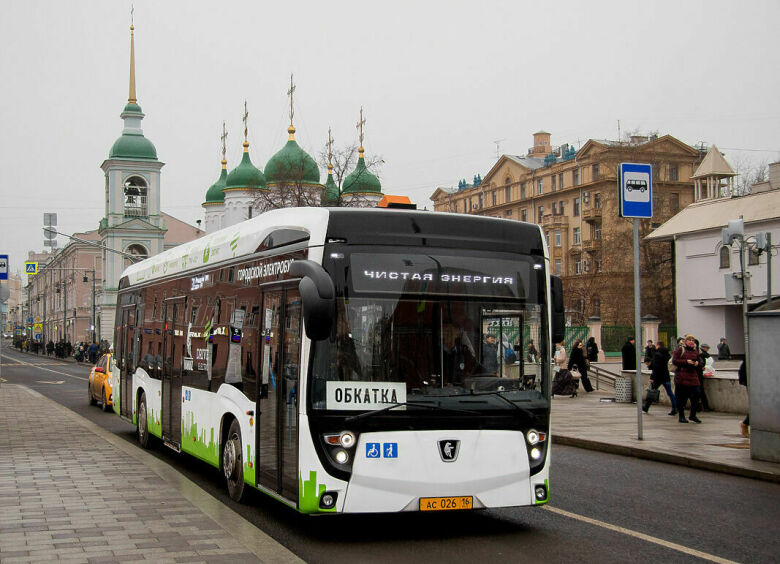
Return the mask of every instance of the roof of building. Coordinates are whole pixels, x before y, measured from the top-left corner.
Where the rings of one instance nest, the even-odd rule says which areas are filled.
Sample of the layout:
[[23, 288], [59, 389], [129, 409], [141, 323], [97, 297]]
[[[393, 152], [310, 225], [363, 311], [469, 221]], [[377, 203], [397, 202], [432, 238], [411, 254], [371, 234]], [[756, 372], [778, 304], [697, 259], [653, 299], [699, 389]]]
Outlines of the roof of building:
[[711, 176], [736, 176], [737, 174], [728, 163], [715, 145], [712, 145], [705, 157], [695, 172], [691, 177], [693, 179], [710, 177]]
[[[325, 189], [321, 197], [321, 204], [324, 206], [334, 206], [338, 204], [339, 196], [339, 190], [333, 177], [332, 170], [329, 171], [325, 185]], [[329, 169], [333, 166], [329, 165]]]
[[342, 193], [347, 194], [381, 194], [381, 184], [378, 178], [368, 170], [365, 163], [363, 146], [359, 149], [359, 159], [356, 167], [353, 172], [348, 175], [343, 182], [342, 189]]
[[244, 150], [242, 159], [238, 166], [233, 169], [227, 176], [225, 189], [264, 189], [266, 186], [266, 180], [263, 172], [252, 164], [248, 150], [249, 144], [245, 140], [244, 145]]
[[136, 134], [124, 132], [114, 143], [109, 154], [110, 159], [154, 160], [157, 160], [157, 156], [156, 149], [151, 141], [145, 138], [143, 134]]
[[535, 170], [544, 167], [545, 163], [544, 159], [534, 157], [526, 156], [508, 155], [504, 155], [504, 156], [520, 165], [530, 169]]
[[299, 146], [294, 138], [295, 128], [291, 125], [288, 129], [289, 137], [288, 141], [284, 147], [270, 158], [265, 167], [266, 183], [289, 184], [297, 183], [314, 184], [319, 184], [320, 178], [320, 171], [314, 159]]
[[227, 175], [226, 162], [223, 158], [222, 163], [221, 173], [217, 181], [207, 190], [205, 204], [218, 204], [224, 202], [224, 197], [223, 190], [226, 186]]
[[717, 229], [727, 226], [729, 220], [737, 219], [741, 216], [746, 224], [780, 218], [780, 189], [767, 192], [738, 197], [705, 200], [694, 203], [686, 207], [645, 238], [649, 240], [669, 240], [678, 235]]

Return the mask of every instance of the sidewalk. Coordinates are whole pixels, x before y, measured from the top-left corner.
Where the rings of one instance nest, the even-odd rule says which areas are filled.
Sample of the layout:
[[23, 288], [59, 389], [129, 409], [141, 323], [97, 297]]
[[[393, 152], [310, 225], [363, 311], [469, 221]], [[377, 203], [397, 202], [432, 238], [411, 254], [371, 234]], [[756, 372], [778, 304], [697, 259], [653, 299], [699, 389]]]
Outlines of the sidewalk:
[[302, 562], [296, 556], [256, 527], [161, 461], [34, 391], [22, 386], [2, 383], [0, 387], [0, 559], [4, 564], [61, 560], [76, 563], [106, 563], [148, 560], [156, 562]]
[[647, 415], [642, 414], [643, 440], [638, 440], [637, 404], [605, 402], [601, 400], [614, 399], [614, 392], [596, 391], [588, 394], [581, 390], [576, 398], [555, 396], [552, 405], [552, 439], [554, 443], [574, 446], [634, 457], [654, 460], [780, 483], [780, 464], [750, 459], [749, 440], [741, 436], [739, 423], [744, 416], [729, 413], [705, 412], [698, 414], [703, 423], [679, 424], [676, 416], [668, 416], [669, 406], [653, 405]]

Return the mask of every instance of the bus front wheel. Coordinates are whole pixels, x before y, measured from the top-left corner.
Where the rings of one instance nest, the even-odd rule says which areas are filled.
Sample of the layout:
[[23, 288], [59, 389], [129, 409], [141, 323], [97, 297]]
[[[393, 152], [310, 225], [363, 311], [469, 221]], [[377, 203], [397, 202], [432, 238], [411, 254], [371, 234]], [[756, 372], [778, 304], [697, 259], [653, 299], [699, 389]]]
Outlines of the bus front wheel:
[[142, 393], [139, 402], [137, 422], [137, 434], [139, 443], [142, 448], [148, 448], [149, 444], [149, 435], [147, 421], [147, 407], [145, 393]]
[[237, 420], [233, 420], [230, 426], [227, 438], [223, 446], [222, 465], [230, 497], [237, 502], [241, 500], [244, 490], [243, 461], [240, 426]]

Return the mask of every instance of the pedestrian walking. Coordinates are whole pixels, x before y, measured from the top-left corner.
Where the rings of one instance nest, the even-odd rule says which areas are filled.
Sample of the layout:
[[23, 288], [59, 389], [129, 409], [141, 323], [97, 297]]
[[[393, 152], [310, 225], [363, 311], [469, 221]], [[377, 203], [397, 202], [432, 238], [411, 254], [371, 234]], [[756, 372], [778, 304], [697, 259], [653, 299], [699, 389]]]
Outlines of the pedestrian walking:
[[588, 361], [592, 363], [598, 361], [599, 348], [592, 335], [588, 340], [586, 346], [586, 354]]
[[636, 353], [635, 340], [634, 336], [629, 336], [626, 342], [621, 349], [622, 365], [622, 370], [636, 370]]
[[[651, 370], [650, 385], [652, 389], [657, 389], [663, 386], [666, 393], [670, 400], [672, 408], [668, 415], [672, 416], [678, 414], [676, 397], [672, 390], [668, 365], [671, 355], [663, 341], [658, 341], [657, 345], [655, 348], [650, 366]], [[646, 399], [642, 409], [647, 414], [652, 402]]]
[[722, 337], [717, 347], [718, 353], [718, 360], [730, 360], [731, 356], [729, 346], [725, 337]]
[[[684, 346], [675, 350], [672, 356], [672, 362], [676, 369], [675, 374], [675, 391], [678, 409], [678, 421], [686, 424], [689, 420], [697, 423], [702, 423], [696, 415], [699, 396], [699, 381], [696, 368], [700, 363], [700, 356], [696, 346], [696, 341], [693, 335], [689, 334], [685, 336]], [[685, 406], [690, 399], [690, 414], [687, 420], [685, 417]]]
[[[739, 384], [748, 387], [746, 367], [745, 361], [743, 360], [739, 368], [738, 374], [738, 378]], [[742, 436], [748, 438], [750, 435], [749, 424], [750, 426], [749, 417], [749, 411], [744, 420], [740, 422], [740, 427]], [[748, 396], [749, 399], [749, 393]]]
[[652, 361], [654, 352], [656, 347], [651, 339], [649, 339], [645, 348], [644, 353], [643, 361], [645, 365], [649, 367]]
[[527, 349], [527, 361], [536, 365], [538, 357], [538, 352], [534, 344], [533, 340], [532, 338], [529, 342]]
[[576, 367], [580, 375], [580, 379], [586, 392], [593, 392], [593, 387], [588, 376], [588, 362], [585, 357], [584, 344], [581, 339], [576, 339], [573, 344], [568, 363], [567, 368], [570, 372], [574, 366]]
[[555, 370], [558, 371], [563, 368], [565, 368], [567, 364], [567, 357], [563, 342], [559, 342], [561, 343], [556, 343], [556, 349], [554, 357], [555, 366]]
[[701, 405], [702, 411], [712, 411], [709, 404], [704, 385], [704, 370], [706, 367], [708, 359], [712, 359], [709, 353], [710, 346], [706, 344], [702, 344], [699, 349], [700, 353], [700, 363], [697, 367], [697, 373], [699, 380]]

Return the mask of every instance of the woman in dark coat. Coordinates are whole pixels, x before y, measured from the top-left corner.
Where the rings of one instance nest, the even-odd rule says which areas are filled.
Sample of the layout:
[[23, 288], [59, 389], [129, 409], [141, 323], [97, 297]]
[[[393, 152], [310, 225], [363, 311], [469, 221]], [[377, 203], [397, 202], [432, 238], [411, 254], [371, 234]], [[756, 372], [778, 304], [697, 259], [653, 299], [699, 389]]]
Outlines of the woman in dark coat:
[[[678, 405], [678, 419], [680, 423], [686, 423], [690, 420], [696, 423], [702, 423], [696, 416], [696, 411], [699, 398], [699, 382], [696, 368], [701, 360], [696, 345], [694, 336], [689, 334], [685, 336], [684, 346], [675, 350], [672, 356], [672, 362], [676, 368], [675, 377], [675, 389]], [[685, 419], [685, 404], [690, 399], [691, 406], [689, 418]]]
[[[668, 415], [674, 415], [678, 414], [676, 398], [671, 389], [670, 376], [668, 365], [671, 356], [663, 341], [659, 341], [654, 351], [650, 366], [652, 371], [650, 381], [651, 389], [657, 389], [663, 386], [670, 400], [672, 408]], [[647, 413], [652, 403], [646, 400], [642, 409]]]
[[589, 362], [597, 362], [598, 358], [599, 348], [595, 341], [595, 338], [591, 336], [587, 341], [586, 348], [587, 358]]
[[583, 387], [586, 392], [593, 392], [593, 387], [589, 380], [587, 372], [588, 367], [588, 363], [585, 357], [584, 348], [584, 344], [580, 339], [576, 339], [569, 356], [568, 369], [571, 370], [573, 366], [577, 367]]

